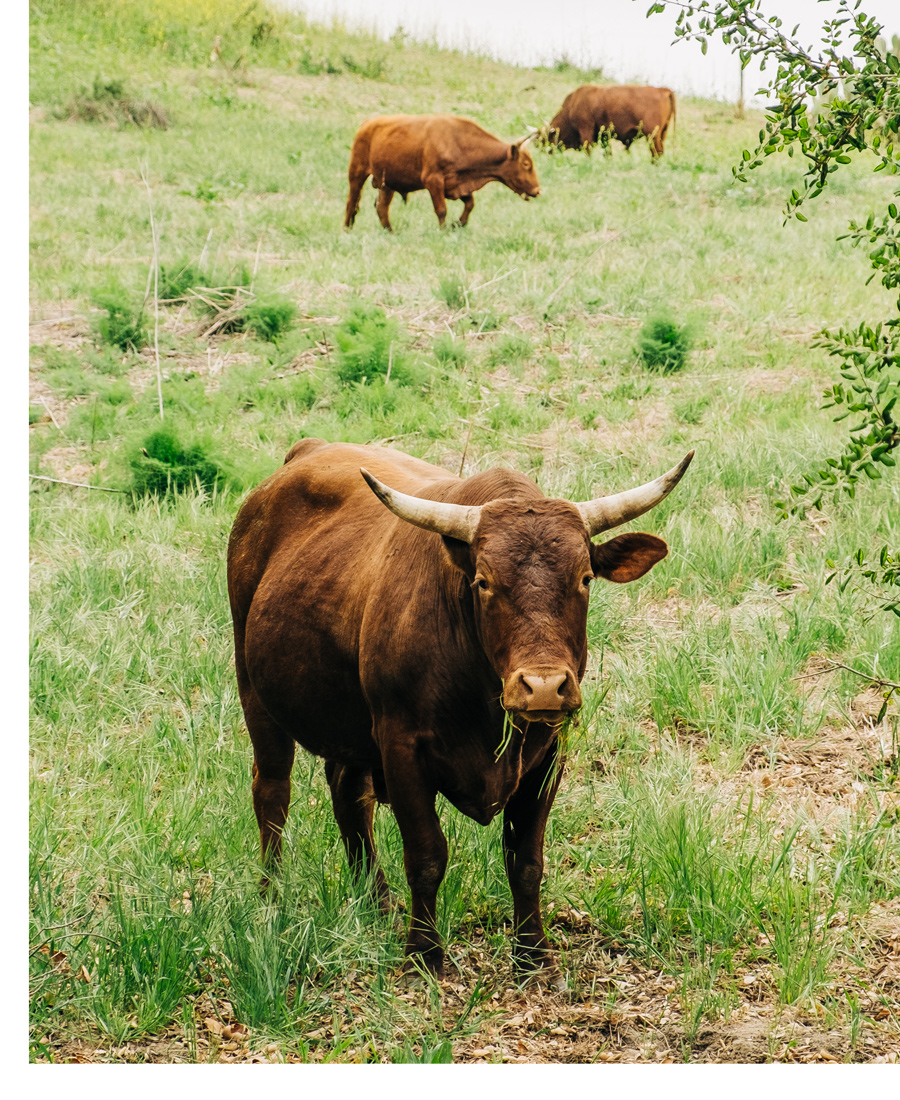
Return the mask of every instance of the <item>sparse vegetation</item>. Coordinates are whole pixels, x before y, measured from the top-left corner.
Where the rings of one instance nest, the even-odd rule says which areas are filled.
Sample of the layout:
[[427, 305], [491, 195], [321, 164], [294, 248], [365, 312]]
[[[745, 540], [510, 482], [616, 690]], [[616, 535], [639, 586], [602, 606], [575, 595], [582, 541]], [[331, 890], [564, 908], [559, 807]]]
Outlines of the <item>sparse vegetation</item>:
[[[882, 478], [828, 509], [777, 521], [776, 501], [843, 437], [816, 406], [832, 370], [813, 334], [850, 316], [876, 321], [897, 295], [873, 280], [865, 252], [837, 239], [860, 210], [889, 203], [892, 185], [860, 162], [835, 172], [815, 227], [779, 223], [784, 195], [802, 187], [802, 166], [779, 154], [737, 188], [730, 168], [761, 128], [758, 113], [681, 98], [678, 151], [655, 168], [615, 146], [609, 158], [536, 154], [542, 198], [526, 205], [498, 186], [479, 192], [478, 221], [465, 233], [439, 233], [428, 201], [411, 202], [393, 238], [372, 223], [340, 233], [348, 144], [364, 114], [359, 89], [377, 91], [380, 111], [449, 110], [460, 103], [493, 133], [513, 135], [557, 106], [578, 79], [572, 71], [527, 71], [399, 39], [389, 44], [239, 0], [48, 0], [32, 7], [32, 410], [32, 473], [121, 492], [31, 481], [30, 1053], [34, 1061], [346, 1062], [867, 1061], [892, 1057], [900, 1044], [896, 981], [900, 880], [898, 785], [900, 618], [860, 614], [866, 596], [824, 564], [856, 553], [881, 575], [881, 546], [898, 544], [897, 478]], [[485, 829], [439, 802], [451, 853], [437, 918], [452, 961], [443, 987], [401, 976], [402, 937], [349, 876], [320, 762], [298, 752], [278, 898], [260, 899], [248, 746], [234, 676], [224, 557], [239, 494], [276, 470], [301, 436], [383, 443], [465, 475], [503, 464], [521, 470], [549, 493], [577, 500], [651, 479], [695, 445], [698, 456], [676, 493], [637, 525], [668, 540], [670, 555], [636, 585], [593, 588], [583, 716], [570, 732], [567, 771], [549, 823], [543, 909], [569, 988], [563, 996], [517, 986], [510, 962], [511, 912], [498, 820]], [[95, 73], [126, 74], [140, 95], [178, 105], [171, 129], [74, 124], [55, 114]], [[696, 326], [692, 354], [680, 371], [644, 371], [633, 354], [644, 322], [660, 302]], [[95, 290], [112, 286], [136, 334], [122, 344], [93, 332]], [[158, 366], [139, 329], [154, 322], [149, 215], [139, 164], [151, 186], [161, 259]], [[406, 893], [401, 844], [390, 810], [379, 809], [375, 831], [392, 890]], [[247, 325], [248, 308], [276, 292], [298, 308], [273, 341]], [[341, 57], [384, 56], [383, 81], [365, 85]], [[884, 686], [871, 688], [853, 669], [879, 672]], [[192, 195], [204, 179], [219, 197], [202, 202]], [[639, 234], [623, 231], [650, 208]]]
[[78, 121], [115, 123], [119, 125], [130, 124], [140, 127], [152, 127], [166, 130], [169, 124], [164, 107], [152, 101], [139, 99], [128, 93], [122, 80], [108, 80], [98, 76], [94, 78], [92, 90], [72, 98], [60, 113], [62, 117]]

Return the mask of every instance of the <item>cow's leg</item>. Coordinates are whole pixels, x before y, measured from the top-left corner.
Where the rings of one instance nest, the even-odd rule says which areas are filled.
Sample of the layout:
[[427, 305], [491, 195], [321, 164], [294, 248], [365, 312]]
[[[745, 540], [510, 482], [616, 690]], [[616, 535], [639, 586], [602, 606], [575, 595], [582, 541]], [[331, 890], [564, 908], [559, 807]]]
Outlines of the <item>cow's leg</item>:
[[413, 745], [404, 737], [403, 743], [389, 735], [380, 740], [382, 744], [394, 742], [398, 746], [384, 756], [384, 772], [387, 789], [403, 842], [405, 871], [411, 894], [411, 914], [406, 949], [407, 956], [420, 956], [424, 964], [437, 976], [443, 975], [443, 951], [436, 925], [436, 908], [437, 892], [446, 871], [448, 850], [435, 807], [436, 792], [422, 769]]
[[271, 720], [252, 690], [241, 693], [245, 717], [254, 752], [251, 788], [254, 808], [260, 832], [261, 859], [266, 870], [259, 886], [264, 890], [269, 886], [268, 871], [280, 863], [283, 827], [288, 814], [291, 790], [291, 773], [296, 743]]
[[464, 203], [464, 207], [459, 222], [460, 226], [464, 226], [467, 225], [468, 219], [475, 204], [473, 195], [465, 195], [461, 197]]
[[383, 227], [392, 233], [392, 227], [389, 220], [389, 208], [395, 193], [394, 190], [385, 187], [379, 190], [375, 206], [378, 216]]
[[345, 215], [344, 227], [349, 229], [353, 225], [359, 208], [362, 189], [368, 176], [368, 172], [363, 174], [350, 177], [350, 186]]
[[383, 912], [390, 910], [390, 896], [386, 880], [377, 860], [373, 832], [374, 814], [376, 802], [371, 773], [332, 761], [325, 761], [325, 773], [331, 791], [334, 814], [340, 830], [351, 870], [356, 876], [363, 877], [368, 871], [373, 873], [372, 886], [374, 898]]
[[578, 134], [580, 145], [589, 155], [596, 140], [597, 132], [592, 122], [578, 123]]
[[543, 850], [546, 822], [562, 776], [563, 760], [554, 741], [541, 765], [525, 776], [504, 810], [503, 844], [506, 868], [514, 905], [514, 928], [516, 937], [514, 952], [516, 966], [531, 972], [545, 967], [555, 975], [555, 962], [543, 928], [540, 909], [540, 891], [544, 862]]
[[438, 175], [428, 177], [425, 181], [425, 185], [431, 196], [435, 213], [442, 228], [445, 224], [447, 209], [444, 190], [444, 181], [443, 177]]
[[666, 131], [666, 126], [657, 129], [651, 134], [649, 143], [652, 161], [656, 161], [664, 153], [664, 143]]

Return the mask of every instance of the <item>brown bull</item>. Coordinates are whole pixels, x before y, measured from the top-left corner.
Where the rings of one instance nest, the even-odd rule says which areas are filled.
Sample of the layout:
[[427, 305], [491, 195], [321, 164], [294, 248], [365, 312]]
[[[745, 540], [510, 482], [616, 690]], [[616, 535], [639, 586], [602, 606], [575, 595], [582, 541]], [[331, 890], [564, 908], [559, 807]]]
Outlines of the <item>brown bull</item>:
[[667, 88], [628, 85], [624, 86], [583, 85], [567, 95], [559, 111], [550, 123], [548, 142], [571, 149], [590, 148], [600, 139], [616, 137], [627, 149], [638, 136], [646, 136], [654, 159], [662, 155], [668, 127], [674, 125], [676, 110], [674, 93]]
[[483, 826], [504, 812], [503, 847], [514, 907], [516, 964], [559, 982], [543, 929], [539, 902], [545, 825], [563, 770], [559, 725], [579, 707], [587, 654], [586, 623], [590, 582], [597, 576], [620, 583], [639, 578], [668, 553], [666, 543], [651, 534], [629, 532], [597, 545], [590, 538], [645, 513], [666, 496], [680, 479], [694, 452], [665, 475], [639, 488], [580, 504], [545, 497], [531, 480], [511, 470], [492, 469], [464, 480], [392, 449], [305, 439], [292, 447], [283, 466], [247, 497], [235, 521], [228, 549], [228, 587], [233, 617], [239, 692], [254, 752], [252, 791], [265, 865], [278, 860], [288, 807], [295, 742], [324, 759], [335, 813], [351, 867], [358, 874], [370, 873], [373, 892], [383, 908], [389, 905], [388, 887], [376, 859], [373, 834], [375, 801], [391, 804], [400, 830], [412, 905], [406, 953], [419, 955], [436, 974], [442, 971], [443, 953], [435, 923], [436, 899], [449, 854], [434, 805], [437, 792]]
[[539, 196], [540, 188], [532, 157], [522, 146], [528, 137], [511, 144], [501, 141], [470, 120], [450, 115], [399, 115], [374, 118], [363, 124], [354, 138], [348, 174], [350, 186], [344, 225], [347, 229], [353, 225], [359, 207], [361, 190], [371, 174], [373, 187], [379, 191], [376, 208], [382, 226], [390, 231], [389, 208], [395, 193], [400, 193], [405, 202], [409, 192], [425, 189], [429, 191], [440, 225], [444, 226], [447, 210], [446, 199], [461, 199], [464, 205], [459, 224], [466, 225], [474, 205], [473, 193], [495, 179], [526, 198]]

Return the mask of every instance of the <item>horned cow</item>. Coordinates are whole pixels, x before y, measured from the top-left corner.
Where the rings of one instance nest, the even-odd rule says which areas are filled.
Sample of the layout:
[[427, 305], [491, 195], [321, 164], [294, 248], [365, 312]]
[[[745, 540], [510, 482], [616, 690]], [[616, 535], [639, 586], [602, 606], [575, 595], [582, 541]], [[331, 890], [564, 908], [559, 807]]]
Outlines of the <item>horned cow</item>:
[[694, 452], [661, 477], [635, 489], [581, 503], [547, 498], [531, 479], [508, 469], [492, 469], [464, 479], [392, 449], [303, 439], [289, 451], [283, 466], [247, 496], [236, 518], [228, 547], [228, 588], [233, 618], [239, 692], [253, 748], [252, 793], [264, 863], [278, 860], [290, 798], [295, 743], [323, 758], [336, 818], [352, 869], [368, 874], [376, 899], [387, 909], [390, 895], [374, 849], [373, 824], [376, 802], [391, 804], [402, 837], [411, 908], [406, 950], [440, 975], [444, 956], [435, 921], [437, 895], [449, 853], [434, 804], [438, 792], [482, 826], [503, 813], [503, 850], [513, 902], [516, 965], [557, 986], [561, 980], [543, 928], [540, 907], [545, 825], [564, 769], [560, 724], [579, 707], [587, 654], [586, 626], [590, 583], [597, 577], [621, 584], [637, 579], [665, 557], [668, 545], [656, 536], [632, 531], [595, 544], [592, 537], [636, 518], [663, 500], [683, 476]]
[[459, 225], [466, 226], [474, 204], [473, 193], [495, 179], [527, 199], [540, 195], [540, 188], [532, 157], [523, 147], [528, 138], [509, 144], [493, 136], [473, 121], [452, 115], [398, 115], [377, 117], [364, 123], [354, 138], [348, 172], [350, 184], [344, 223], [346, 229], [352, 227], [359, 207], [361, 192], [367, 178], [372, 176], [372, 185], [379, 191], [376, 210], [382, 226], [390, 232], [389, 208], [395, 193], [400, 193], [405, 202], [409, 192], [428, 189], [440, 226], [444, 225], [447, 212], [446, 199], [461, 199], [464, 205]]

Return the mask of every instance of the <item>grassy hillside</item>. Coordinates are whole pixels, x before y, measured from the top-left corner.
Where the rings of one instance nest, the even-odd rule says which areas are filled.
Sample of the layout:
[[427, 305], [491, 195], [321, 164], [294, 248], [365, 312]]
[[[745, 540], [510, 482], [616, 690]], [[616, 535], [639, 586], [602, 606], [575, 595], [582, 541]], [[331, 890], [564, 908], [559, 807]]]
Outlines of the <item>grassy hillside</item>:
[[[517, 68], [407, 42], [376, 40], [230, 0], [131, 0], [32, 6], [32, 676], [31, 870], [32, 1058], [65, 1061], [871, 1061], [900, 1051], [898, 710], [836, 661], [900, 682], [897, 618], [874, 612], [862, 593], [825, 584], [829, 560], [899, 541], [900, 481], [885, 479], [809, 518], [778, 521], [774, 503], [840, 436], [819, 403], [831, 373], [813, 338], [821, 326], [882, 317], [887, 300], [860, 253], [834, 238], [886, 198], [887, 185], [862, 161], [837, 174], [809, 224], [782, 227], [780, 209], [801, 168], [785, 157], [734, 186], [730, 168], [761, 124], [721, 104], [680, 100], [675, 140], [655, 167], [644, 144], [596, 155], [535, 153], [543, 195], [527, 205], [497, 183], [480, 190], [468, 228], [440, 230], [425, 192], [393, 204], [394, 235], [379, 228], [369, 187], [353, 231], [341, 231], [350, 145], [357, 126], [372, 113], [454, 111], [511, 140], [550, 119], [569, 89], [598, 74]], [[259, 899], [249, 746], [237, 697], [223, 560], [238, 502], [301, 436], [388, 444], [465, 475], [499, 464], [524, 470], [548, 493], [577, 499], [647, 481], [695, 446], [697, 458], [676, 493], [637, 525], [667, 539], [671, 555], [638, 584], [593, 591], [586, 704], [548, 831], [544, 909], [569, 985], [565, 996], [517, 987], [509, 952], [511, 910], [498, 833], [441, 808], [452, 856], [438, 914], [451, 959], [447, 982], [417, 984], [400, 975], [402, 937], [349, 878], [320, 763], [299, 753], [278, 899]], [[682, 371], [649, 371], [636, 353], [645, 322], [661, 316], [688, 328], [693, 347]], [[388, 880], [403, 897], [402, 848], [390, 811], [380, 810], [377, 835]]]

